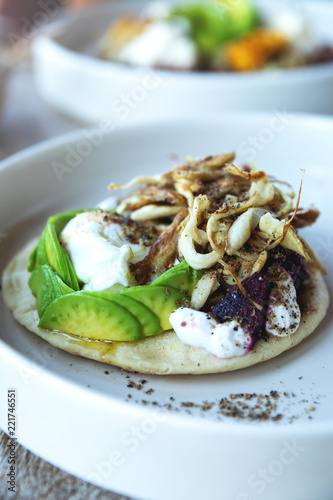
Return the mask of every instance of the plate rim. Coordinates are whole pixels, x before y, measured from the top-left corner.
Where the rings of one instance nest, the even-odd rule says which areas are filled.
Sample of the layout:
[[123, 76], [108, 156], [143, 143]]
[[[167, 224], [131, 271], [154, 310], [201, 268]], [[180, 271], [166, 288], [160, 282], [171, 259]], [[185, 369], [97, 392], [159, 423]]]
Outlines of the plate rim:
[[[182, 113], [175, 113], [171, 116], [139, 117], [132, 117], [127, 123], [115, 122], [113, 130], [103, 132], [103, 138], [112, 135], [136, 128], [148, 127], [152, 125], [156, 126], [168, 126], [176, 120], [178, 124], [181, 121], [188, 122], [189, 119], [200, 118], [201, 121], [213, 121], [218, 122], [243, 120], [250, 121], [254, 120], [258, 121], [272, 118], [276, 112], [286, 112], [289, 117], [292, 118], [293, 124], [308, 126], [314, 125], [321, 126], [333, 125], [333, 115], [323, 115], [319, 113], [306, 113], [299, 111], [289, 111], [285, 109], [273, 109], [270, 111], [227, 111], [222, 114], [211, 112], [206, 113], [204, 117], [192, 111], [185, 115]], [[59, 134], [54, 137], [43, 140], [22, 149], [0, 160], [0, 176], [7, 168], [13, 168], [13, 166], [31, 158], [32, 156], [41, 154], [49, 150], [81, 140], [84, 132], [91, 132], [100, 128], [100, 124], [97, 123], [86, 126], [82, 126], [72, 131]]]

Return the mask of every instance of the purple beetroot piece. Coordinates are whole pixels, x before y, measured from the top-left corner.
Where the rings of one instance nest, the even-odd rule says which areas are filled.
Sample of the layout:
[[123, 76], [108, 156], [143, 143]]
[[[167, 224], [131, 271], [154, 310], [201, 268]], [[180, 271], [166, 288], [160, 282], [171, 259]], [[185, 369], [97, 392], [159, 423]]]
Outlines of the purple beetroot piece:
[[254, 273], [252, 276], [243, 281], [243, 285], [247, 293], [258, 305], [262, 306], [262, 310], [257, 309], [252, 302], [245, 296], [237, 285], [228, 290], [225, 296], [213, 307], [212, 312], [219, 321], [223, 322], [235, 319], [246, 326], [246, 330], [250, 333], [253, 340], [252, 345], [260, 335], [264, 338], [267, 338], [265, 331], [265, 322], [269, 296], [272, 286], [269, 280], [265, 275]]
[[298, 276], [303, 265], [304, 259], [301, 255], [293, 251], [288, 249], [284, 249], [284, 251], [280, 253], [275, 261], [283, 267], [287, 273], [291, 275], [292, 279], [295, 281]]

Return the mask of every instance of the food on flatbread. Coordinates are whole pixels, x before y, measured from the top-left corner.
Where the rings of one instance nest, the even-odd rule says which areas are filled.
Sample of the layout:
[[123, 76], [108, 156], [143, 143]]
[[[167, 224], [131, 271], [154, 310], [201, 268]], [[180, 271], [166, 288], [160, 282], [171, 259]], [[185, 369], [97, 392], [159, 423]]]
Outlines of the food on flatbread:
[[333, 48], [325, 36], [312, 33], [308, 17], [302, 9], [288, 5], [279, 5], [278, 9], [266, 9], [247, 0], [238, 0], [234, 2], [227, 0], [207, 0], [203, 2], [172, 3], [162, 2], [149, 2], [139, 14], [129, 12], [114, 20], [99, 42], [99, 55], [105, 59], [136, 67], [150, 67], [178, 71], [249, 72], [280, 68], [289, 68], [333, 62]]
[[296, 345], [313, 332], [326, 313], [328, 305], [328, 293], [323, 278], [324, 268], [309, 245], [298, 233], [298, 229], [314, 223], [320, 213], [313, 207], [304, 210], [299, 207], [301, 188], [294, 207], [295, 194], [289, 186], [248, 165], [237, 167], [233, 162], [236, 155], [229, 153], [198, 160], [189, 159], [166, 174], [149, 177], [138, 177], [123, 185], [110, 184], [111, 191], [137, 186], [133, 193], [123, 198], [111, 208], [82, 209], [50, 217], [37, 244], [29, 244], [10, 263], [4, 273], [4, 298], [15, 319], [54, 345], [70, 352], [140, 372], [162, 374], [223, 372], [245, 367], [267, 360]]

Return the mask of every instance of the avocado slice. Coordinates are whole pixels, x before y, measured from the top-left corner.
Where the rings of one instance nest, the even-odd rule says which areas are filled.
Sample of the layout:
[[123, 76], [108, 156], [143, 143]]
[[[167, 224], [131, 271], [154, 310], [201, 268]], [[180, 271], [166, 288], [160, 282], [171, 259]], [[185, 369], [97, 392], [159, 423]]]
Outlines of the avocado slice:
[[159, 317], [150, 309], [141, 302], [129, 296], [124, 295], [119, 293], [101, 292], [84, 292], [96, 296], [101, 297], [119, 304], [126, 308], [132, 315], [136, 317], [141, 324], [143, 328], [143, 332], [144, 336], [150, 336], [160, 334], [163, 330], [160, 321]]
[[29, 283], [32, 290], [37, 296], [38, 308], [40, 319], [39, 326], [43, 328], [59, 330], [92, 339], [116, 341], [129, 341], [138, 340], [147, 336], [157, 335], [170, 328], [169, 318], [172, 311], [181, 305], [186, 293], [192, 293], [194, 286], [201, 277], [203, 272], [194, 270], [184, 261], [162, 275], [150, 285], [127, 288], [117, 293], [104, 291], [98, 292], [83, 291], [75, 292], [69, 288], [49, 266], [41, 266], [33, 272]]
[[[184, 297], [183, 293], [170, 287], [159, 286], [151, 287], [134, 287], [126, 289], [116, 294], [105, 292], [76, 292], [56, 298], [46, 309], [39, 322], [39, 327], [54, 330], [58, 330], [91, 339], [115, 341], [131, 341], [138, 340], [146, 336], [159, 334], [163, 331], [171, 328], [169, 317], [172, 311], [178, 307]], [[148, 325], [152, 318], [154, 323]]]
[[204, 2], [193, 2], [177, 5], [172, 9], [169, 17], [170, 20], [185, 19], [189, 25], [189, 34], [196, 46], [200, 55], [205, 59], [210, 59], [214, 54], [222, 45], [231, 40], [244, 35], [259, 25], [259, 16], [256, 8], [249, 0], [237, 0], [237, 2], [231, 2], [228, 0], [213, 0]]
[[68, 287], [52, 269], [49, 265], [43, 265], [34, 270], [31, 275], [28, 282], [32, 293], [36, 296], [38, 313], [39, 317], [43, 315], [47, 307], [58, 297], [75, 292], [72, 288]]
[[29, 257], [28, 267], [27, 268], [28, 272], [31, 272], [35, 270], [37, 266], [37, 252], [38, 244], [31, 253]]
[[56, 232], [55, 227], [52, 223], [48, 223], [43, 233], [44, 245], [47, 261], [54, 271], [56, 271], [63, 281], [69, 286], [75, 290], [79, 290], [78, 280], [75, 273], [74, 268], [67, 254], [60, 244]]
[[204, 273], [201, 271], [196, 270], [190, 267], [186, 260], [184, 260], [172, 268], [168, 270], [156, 279], [150, 286], [154, 286], [158, 285], [169, 286], [180, 290], [186, 292], [186, 294], [191, 295], [197, 283], [203, 275]]
[[80, 291], [60, 297], [53, 301], [48, 307], [41, 318], [38, 326], [42, 328], [61, 331], [90, 339], [109, 341], [132, 341], [141, 339], [143, 336], [143, 328], [140, 322], [123, 306], [113, 301], [84, 292]]
[[[37, 245], [30, 255], [28, 267], [28, 271], [31, 272], [35, 269], [40, 265], [47, 264], [47, 255], [45, 250], [44, 237], [44, 231]], [[69, 221], [78, 214], [83, 212], [85, 210], [81, 209], [58, 214], [53, 216], [49, 218], [47, 224], [51, 224], [54, 228], [56, 232], [57, 237], [59, 236], [62, 230]]]
[[169, 319], [171, 312], [176, 309], [181, 305], [184, 298], [184, 293], [169, 286], [168, 287], [160, 285], [150, 286], [143, 287], [141, 286], [136, 287], [126, 288], [118, 294], [133, 298], [146, 306], [159, 317], [162, 331], [167, 330], [172, 328], [170, 324]]
[[83, 212], [83, 210], [76, 210], [54, 216], [49, 218], [37, 246], [30, 255], [28, 270], [30, 273], [42, 265], [49, 265], [59, 276], [64, 282], [68, 286], [74, 290], [79, 290], [79, 284], [72, 264], [67, 254], [60, 244], [58, 238], [61, 231], [71, 218], [78, 214]]

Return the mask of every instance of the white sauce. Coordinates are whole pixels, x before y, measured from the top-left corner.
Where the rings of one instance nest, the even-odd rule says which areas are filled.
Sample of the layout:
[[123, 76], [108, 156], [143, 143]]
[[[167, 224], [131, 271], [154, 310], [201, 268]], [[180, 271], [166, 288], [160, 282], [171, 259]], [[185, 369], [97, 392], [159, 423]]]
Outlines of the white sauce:
[[157, 21], [148, 26], [143, 33], [127, 44], [120, 52], [118, 57], [119, 61], [130, 64], [148, 66], [157, 66], [177, 68], [190, 69], [195, 65], [197, 56], [195, 45], [186, 35], [187, 27], [181, 23], [173, 24], [161, 21]]
[[79, 280], [85, 283], [83, 290], [96, 291], [106, 290], [115, 285], [120, 285], [125, 287], [137, 284], [129, 271], [129, 262], [137, 262], [141, 260], [147, 255], [149, 248], [141, 244], [131, 244], [124, 240], [120, 224], [113, 223], [106, 225], [97, 220], [96, 214], [88, 213], [82, 213], [70, 220], [61, 233], [60, 240], [66, 247]]
[[194, 347], [203, 348], [212, 354], [219, 358], [228, 358], [242, 356], [248, 351], [251, 345], [251, 336], [244, 331], [238, 322], [232, 321], [222, 324], [217, 322], [216, 320], [206, 313], [187, 308], [179, 308], [171, 314], [169, 320], [173, 328], [181, 342]]
[[294, 333], [298, 328], [301, 318], [301, 314], [297, 299], [296, 290], [291, 276], [286, 272], [284, 272], [274, 286], [271, 293], [269, 306], [267, 312], [266, 331], [274, 336], [285, 337]]

